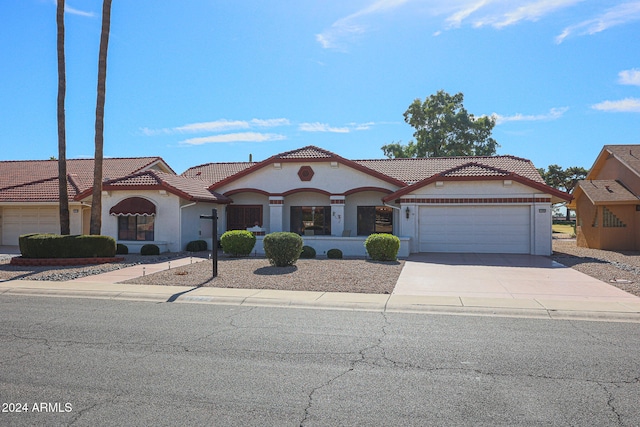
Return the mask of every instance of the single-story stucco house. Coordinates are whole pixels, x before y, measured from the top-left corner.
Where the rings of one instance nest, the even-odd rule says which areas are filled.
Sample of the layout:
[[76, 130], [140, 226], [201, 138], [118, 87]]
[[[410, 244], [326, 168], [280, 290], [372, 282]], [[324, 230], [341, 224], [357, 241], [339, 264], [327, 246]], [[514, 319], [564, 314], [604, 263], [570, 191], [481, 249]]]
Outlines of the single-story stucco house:
[[640, 145], [605, 145], [599, 153], [585, 180], [579, 181], [573, 193], [573, 199], [569, 207], [575, 210], [577, 218], [576, 228], [577, 246], [610, 250], [640, 250]]
[[[105, 159], [102, 206], [102, 234], [112, 236], [135, 252], [145, 243], [154, 243], [166, 251], [181, 251], [191, 240], [204, 239], [210, 241], [212, 221], [200, 218], [216, 209], [219, 218], [217, 234], [234, 229], [251, 229], [259, 237], [255, 252], [262, 253], [261, 235], [277, 231], [295, 231], [321, 255], [331, 248], [341, 249], [345, 255], [365, 255], [363, 243], [367, 235], [377, 232], [393, 233], [401, 239], [400, 257], [415, 252], [476, 252], [551, 255], [552, 204], [570, 200], [571, 196], [546, 185], [531, 161], [513, 156], [351, 160], [317, 147], [308, 146], [275, 155], [259, 162], [209, 163], [191, 167], [179, 176], [160, 158]], [[29, 232], [59, 232], [57, 213], [57, 161], [0, 162], [0, 214], [2, 218], [2, 245], [15, 245], [19, 235]], [[68, 160], [72, 235], [88, 232], [92, 160]], [[11, 178], [11, 170], [19, 178]]]

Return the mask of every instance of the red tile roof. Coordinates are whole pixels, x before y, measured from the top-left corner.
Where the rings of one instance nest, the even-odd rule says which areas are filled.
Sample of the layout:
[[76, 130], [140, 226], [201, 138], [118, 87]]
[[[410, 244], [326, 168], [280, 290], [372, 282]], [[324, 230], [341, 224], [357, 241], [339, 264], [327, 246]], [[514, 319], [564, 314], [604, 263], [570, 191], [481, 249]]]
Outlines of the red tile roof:
[[[103, 190], [107, 191], [118, 190], [147, 190], [154, 189], [166, 191], [188, 200], [193, 201], [213, 202], [222, 203], [229, 203], [230, 199], [222, 195], [209, 190], [208, 191], [209, 183], [201, 179], [184, 177], [152, 170], [149, 170], [125, 177], [103, 182]], [[85, 194], [81, 194], [80, 197], [85, 197], [90, 195], [90, 189]]]
[[[488, 156], [484, 157], [415, 158], [403, 159], [380, 159], [347, 161], [363, 168], [362, 170], [389, 177], [406, 185], [421, 181], [434, 175], [465, 166], [465, 168], [452, 173], [464, 174], [466, 176], [483, 176], [514, 173], [530, 180], [540, 183], [545, 183], [535, 166], [528, 160], [513, 156]], [[226, 180], [250, 168], [256, 168], [265, 162], [272, 162], [278, 159], [289, 161], [296, 160], [302, 161], [306, 160], [313, 161], [328, 159], [345, 160], [339, 156], [313, 146], [309, 146], [273, 156], [263, 162], [251, 163], [247, 162], [233, 163], [210, 163], [192, 167], [181, 175], [188, 177], [199, 177], [213, 184]]]
[[185, 177], [196, 178], [202, 179], [211, 184], [216, 183], [236, 174], [255, 165], [255, 162], [239, 162], [235, 163], [209, 163], [192, 167], [183, 172], [181, 175]]
[[[0, 201], [47, 201], [54, 202], [59, 200], [58, 181], [58, 162], [54, 160], [34, 161], [0, 161]], [[104, 158], [103, 163], [103, 175], [105, 179], [123, 177], [147, 168], [160, 164], [162, 168], [173, 172], [160, 157], [141, 157], [139, 158]], [[70, 201], [78, 194], [92, 187], [94, 163], [93, 159], [67, 159], [68, 187]]]
[[[418, 182], [433, 176], [465, 165], [472, 164], [478, 167], [474, 170], [481, 176], [485, 176], [488, 170], [498, 170], [508, 173], [513, 173], [536, 182], [544, 183], [544, 181], [531, 161], [517, 157], [506, 155], [507, 156], [457, 157], [429, 158], [390, 159], [368, 160], [354, 160], [359, 164], [368, 168], [390, 176], [408, 184]], [[475, 176], [472, 170], [467, 168], [465, 176]]]

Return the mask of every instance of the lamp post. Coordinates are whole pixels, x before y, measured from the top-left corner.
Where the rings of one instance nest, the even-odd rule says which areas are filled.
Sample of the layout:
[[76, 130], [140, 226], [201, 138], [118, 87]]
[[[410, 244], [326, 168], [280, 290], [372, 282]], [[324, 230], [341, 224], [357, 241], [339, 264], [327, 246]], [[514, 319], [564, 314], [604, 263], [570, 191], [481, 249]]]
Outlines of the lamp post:
[[217, 219], [218, 221], [217, 213], [217, 209], [212, 209], [212, 215], [200, 215], [200, 219], [210, 219], [213, 221], [212, 226], [212, 270], [213, 278], [216, 278], [218, 274], [218, 254], [217, 245], [218, 247], [217, 238]]

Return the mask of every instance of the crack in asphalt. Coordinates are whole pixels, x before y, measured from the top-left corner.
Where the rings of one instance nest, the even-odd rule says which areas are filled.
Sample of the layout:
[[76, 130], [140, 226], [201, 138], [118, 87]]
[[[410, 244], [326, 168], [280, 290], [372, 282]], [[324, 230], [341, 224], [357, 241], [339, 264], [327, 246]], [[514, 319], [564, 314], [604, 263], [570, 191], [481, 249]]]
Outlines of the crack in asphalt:
[[[357, 365], [362, 363], [366, 363], [367, 355], [366, 353], [371, 350], [382, 346], [382, 341], [386, 335], [386, 328], [390, 323], [385, 313], [380, 313], [384, 319], [384, 323], [381, 329], [381, 334], [372, 345], [360, 349], [356, 357], [350, 361], [348, 368], [319, 386], [312, 388], [308, 395], [308, 402], [306, 407], [305, 407], [303, 416], [299, 424], [300, 427], [304, 426], [310, 416], [310, 411], [313, 406], [314, 396], [317, 392], [324, 388], [329, 387], [334, 382], [354, 371]], [[353, 354], [353, 352], [349, 352], [348, 354]]]

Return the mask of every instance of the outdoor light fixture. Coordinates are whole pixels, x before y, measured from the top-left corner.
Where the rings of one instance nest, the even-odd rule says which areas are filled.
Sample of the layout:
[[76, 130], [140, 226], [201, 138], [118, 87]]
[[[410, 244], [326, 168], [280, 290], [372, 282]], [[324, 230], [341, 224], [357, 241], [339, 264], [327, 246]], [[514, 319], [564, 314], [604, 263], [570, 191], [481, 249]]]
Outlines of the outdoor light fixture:
[[406, 207], [405, 214], [406, 214], [406, 218], [409, 219], [410, 215], [410, 208], [408, 207]]

